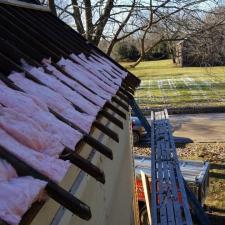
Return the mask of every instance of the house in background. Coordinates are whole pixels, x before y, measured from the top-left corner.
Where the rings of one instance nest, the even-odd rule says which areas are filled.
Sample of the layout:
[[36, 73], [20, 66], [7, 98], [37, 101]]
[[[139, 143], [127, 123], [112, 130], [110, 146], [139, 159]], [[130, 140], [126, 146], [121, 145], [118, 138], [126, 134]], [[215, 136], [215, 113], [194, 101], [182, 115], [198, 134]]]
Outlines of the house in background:
[[196, 67], [204, 66], [202, 67], [209, 66], [225, 66], [225, 35], [224, 30], [213, 28], [215, 29], [205, 31], [200, 34], [193, 35], [177, 43], [175, 47], [175, 63], [181, 67], [186, 66], [198, 66]]

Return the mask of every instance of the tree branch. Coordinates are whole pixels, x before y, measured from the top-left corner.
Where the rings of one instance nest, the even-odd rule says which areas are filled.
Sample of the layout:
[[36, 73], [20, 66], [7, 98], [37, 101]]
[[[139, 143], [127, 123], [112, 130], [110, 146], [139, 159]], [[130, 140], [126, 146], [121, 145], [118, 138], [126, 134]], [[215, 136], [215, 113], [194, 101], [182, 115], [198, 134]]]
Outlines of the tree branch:
[[84, 35], [85, 32], [81, 17], [81, 15], [78, 5], [77, 0], [71, 0], [73, 8], [73, 14], [72, 14], [75, 21], [75, 22], [77, 29], [80, 34]]

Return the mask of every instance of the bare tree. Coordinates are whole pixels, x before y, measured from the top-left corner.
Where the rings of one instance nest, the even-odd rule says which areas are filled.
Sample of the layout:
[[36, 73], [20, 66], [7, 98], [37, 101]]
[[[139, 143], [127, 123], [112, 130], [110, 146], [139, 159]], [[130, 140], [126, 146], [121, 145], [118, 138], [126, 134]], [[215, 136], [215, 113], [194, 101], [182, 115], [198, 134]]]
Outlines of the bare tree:
[[[60, 2], [59, 1], [55, 3], [58, 10], [59, 11], [58, 16], [63, 19], [68, 18], [68, 16], [74, 20], [75, 26], [77, 30], [79, 33], [87, 38], [87, 40], [91, 41], [93, 44], [98, 45], [103, 34], [105, 27], [108, 22], [111, 15], [111, 12], [114, 6], [114, 0], [109, 0], [103, 1], [105, 0], [94, 1], [94, 3], [90, 0], [78, 1], [80, 0], [71, 0], [71, 2], [68, 1], [64, 1], [65, 5], [63, 6], [59, 4]], [[71, 23], [71, 19], [69, 22]]]
[[[199, 28], [200, 27], [193, 26], [196, 23], [202, 22], [202, 18], [205, 13], [209, 13], [210, 10], [209, 5], [205, 6], [202, 4], [211, 3], [210, 6], [215, 6], [215, 2], [211, 1], [206, 1], [202, 0], [196, 1], [192, 0], [180, 1], [176, 0], [172, 1], [169, 0], [165, 1], [158, 1], [158, 4], [151, 0], [149, 6], [148, 14], [150, 18], [146, 19], [146, 23], [141, 35], [140, 42], [140, 50], [141, 52], [140, 57], [131, 67], [137, 66], [143, 59], [145, 55], [153, 50], [155, 46], [162, 42], [166, 41], [171, 43], [180, 40], [184, 40], [191, 33], [196, 32], [202, 30], [203, 27]], [[150, 45], [147, 44], [146, 39], [154, 35], [158, 37], [152, 39]], [[192, 18], [192, 24], [191, 26], [187, 26], [187, 22], [184, 18], [188, 18]]]
[[107, 44], [106, 54], [110, 55], [115, 45], [119, 42], [129, 37], [139, 39], [140, 43], [140, 58], [132, 66], [134, 67], [143, 60], [144, 56], [155, 48], [159, 43], [167, 41], [171, 46], [171, 51], [173, 51], [173, 46], [174, 41], [181, 40], [185, 38], [197, 29], [203, 29], [203, 26], [199, 26], [199, 23], [202, 22], [204, 15], [210, 12], [211, 8], [215, 6], [217, 0], [161, 0], [157, 1], [149, 0], [133, 0], [129, 1], [125, 0], [57, 0], [48, 0], [52, 13], [56, 7], [58, 16], [77, 30], [82, 35], [95, 45], [98, 46], [101, 40], [104, 40]]
[[[109, 56], [111, 54], [112, 50], [116, 43], [128, 37], [142, 28], [137, 26], [134, 21], [140, 9], [136, 6], [140, 5], [139, 0], [133, 0], [128, 4], [123, 4], [123, 0], [102, 0], [96, 1], [86, 0], [82, 1], [76, 0], [69, 0], [65, 1], [61, 0], [49, 0], [49, 5], [51, 10], [55, 15], [54, 8], [58, 9], [57, 10], [57, 16], [70, 24], [70, 25], [75, 27], [77, 31], [95, 45], [99, 45], [101, 39], [105, 39], [108, 43], [108, 47], [106, 52]], [[132, 20], [130, 24], [128, 20]], [[72, 23], [71, 17], [74, 21]]]
[[124, 20], [121, 22], [120, 23], [116, 31], [110, 41], [107, 49], [106, 54], [109, 55], [112, 53], [113, 48], [117, 42], [121, 41], [121, 40], [126, 38], [124, 37], [120, 37], [119, 39], [119, 36], [127, 24], [133, 13], [135, 8], [136, 2], [136, 0], [133, 0], [133, 2]]
[[182, 64], [186, 66], [216, 66], [225, 64], [225, 8], [217, 8], [211, 12], [197, 24], [194, 25], [200, 29], [196, 32], [192, 32], [192, 34], [187, 37], [185, 41], [177, 45], [182, 47]]

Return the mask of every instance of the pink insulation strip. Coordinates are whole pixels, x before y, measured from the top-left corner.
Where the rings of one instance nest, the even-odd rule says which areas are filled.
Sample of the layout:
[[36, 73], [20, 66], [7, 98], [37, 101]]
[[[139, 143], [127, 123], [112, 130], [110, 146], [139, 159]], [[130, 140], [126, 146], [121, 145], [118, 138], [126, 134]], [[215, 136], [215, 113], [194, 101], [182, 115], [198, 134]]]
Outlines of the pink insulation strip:
[[47, 104], [49, 108], [50, 108], [56, 112], [76, 125], [83, 131], [89, 133], [93, 122], [94, 122], [95, 118], [94, 116], [89, 115], [85, 113], [78, 112], [72, 105], [69, 101], [68, 101], [62, 96], [56, 92], [42, 85], [38, 84], [33, 81], [26, 78], [24, 74], [20, 73], [12, 73], [9, 77], [9, 79], [13, 81], [15, 84], [28, 93], [34, 95], [41, 100]]
[[79, 56], [82, 60], [86, 60], [87, 58], [85, 54], [84, 53], [80, 53]]
[[[117, 92], [118, 88], [119, 87], [112, 87], [103, 82], [102, 80], [98, 78], [97, 73], [94, 68], [93, 70], [92, 68], [93, 72], [93, 73], [90, 72], [87, 65], [85, 65], [85, 64], [81, 59], [77, 60], [78, 64], [68, 59], [68, 60], [72, 65], [78, 69], [87, 77], [95, 83], [105, 91], [108, 92], [113, 95]], [[100, 77], [102, 76], [100, 75], [99, 75]]]
[[[100, 67], [102, 67], [100, 63], [94, 61], [94, 60], [90, 58], [86, 61], [86, 65], [85, 67], [89, 68], [89, 70], [93, 71], [94, 75], [95, 73], [97, 77], [102, 80], [108, 85], [112, 87], [114, 89], [118, 90], [119, 86], [120, 85], [115, 84], [112, 78], [109, 74], [105, 73], [103, 77], [103, 74], [104, 70]], [[90, 69], [93, 68], [95, 69]]]
[[15, 169], [6, 161], [2, 159], [0, 159], [0, 184], [3, 181], [9, 181], [10, 179], [15, 178], [17, 177], [17, 173]]
[[96, 61], [92, 58], [88, 57], [90, 58], [84, 60], [80, 59], [80, 55], [78, 56], [72, 53], [70, 56], [72, 58], [78, 62], [78, 63], [82, 65], [87, 69], [93, 73], [91, 74], [93, 74], [99, 78], [99, 80], [101, 80], [107, 84], [107, 85], [111, 87], [115, 90], [118, 90], [119, 86], [119, 85], [114, 83], [113, 79], [109, 74], [105, 73], [102, 72], [104, 72], [103, 69], [104, 66], [100, 63]]
[[127, 76], [127, 71], [124, 75], [123, 73], [124, 71], [119, 72], [119, 71], [115, 69], [117, 67], [111, 67], [116, 65], [110, 63], [112, 62], [109, 61], [107, 62], [105, 58], [100, 56], [95, 56], [97, 55], [93, 54], [89, 57], [94, 61], [99, 64], [101, 64], [102, 69], [106, 72], [110, 74], [114, 79], [117, 83], [118, 82], [120, 81], [122, 84], [122, 80]]
[[121, 69], [112, 62], [106, 58], [102, 56], [101, 56], [97, 53], [94, 54], [96, 58], [97, 58], [101, 61], [102, 61], [108, 65], [108, 67], [111, 67], [112, 71], [116, 74], [122, 78], [125, 78], [126, 77], [128, 73], [125, 71]]
[[102, 69], [103, 69], [108, 72], [111, 76], [115, 78], [120, 79], [122, 80], [123, 78], [120, 73], [112, 68], [111, 64], [107, 63], [108, 62], [104, 59], [106, 58], [101, 58], [101, 56], [94, 54], [93, 53], [90, 57], [94, 60], [99, 64], [100, 62]]
[[75, 64], [68, 60], [66, 60], [62, 58], [57, 64], [69, 74], [77, 80], [97, 94], [99, 96], [107, 100], [111, 100], [112, 96], [113, 95], [105, 91], [95, 83], [78, 68]]
[[41, 173], [45, 175], [51, 179], [56, 182], [60, 182], [63, 178], [65, 175], [71, 164], [67, 161], [63, 161], [63, 160], [48, 156], [48, 155], [40, 153], [34, 150], [23, 145], [2, 129], [0, 127], [0, 146], [4, 147], [5, 148], [17, 157]]
[[25, 116], [21, 113], [15, 112], [14, 110], [0, 106], [0, 127], [4, 130], [19, 142], [24, 145], [35, 150], [51, 156], [57, 157], [61, 154], [65, 147], [61, 143], [61, 137], [55, 135], [46, 131], [35, 121]]
[[80, 59], [88, 65], [89, 64], [90, 66], [92, 62], [92, 66], [94, 62], [96, 67], [97, 65], [96, 69], [100, 70], [104, 69], [108, 69], [109, 68], [107, 64], [105, 63], [102, 62], [104, 61], [100, 61], [96, 60], [93, 56], [86, 57], [84, 60], [81, 56], [83, 55], [81, 54], [78, 55], [78, 56], [72, 53], [71, 56], [72, 58], [76, 60], [80, 60]]
[[96, 116], [100, 110], [100, 107], [97, 106], [93, 104], [85, 98], [75, 91], [74, 91], [70, 88], [64, 84], [59, 80], [53, 76], [46, 74], [40, 67], [39, 69], [32, 67], [29, 71], [30, 75], [31, 74], [44, 84], [52, 89], [57, 92], [82, 110], [88, 114], [93, 115], [91, 116]]
[[45, 186], [47, 185], [47, 182], [39, 180], [29, 176], [19, 177], [18, 176], [14, 168], [6, 161], [0, 158], [0, 218], [9, 224], [15, 225], [19, 224], [20, 220], [23, 215], [31, 206], [33, 202], [37, 201], [42, 200]]
[[[111, 86], [105, 83], [102, 79], [103, 76], [95, 69], [95, 65], [92, 66], [85, 62], [81, 59], [78, 57], [77, 56], [76, 62], [80, 64], [73, 63], [71, 60], [68, 59], [69, 62], [75, 66], [86, 76], [94, 82], [100, 87], [106, 91], [112, 94], [113, 96], [116, 93], [119, 87], [111, 83]], [[91, 71], [93, 72], [90, 72]]]
[[111, 67], [113, 71], [117, 71], [117, 73], [120, 77], [124, 78], [126, 77], [128, 73], [117, 66], [112, 62], [106, 58], [102, 56], [100, 56], [100, 60], [103, 60], [104, 62], [110, 66], [111, 66]]
[[74, 149], [76, 145], [82, 138], [82, 134], [72, 128], [66, 124], [57, 119], [54, 115], [49, 112], [46, 104], [42, 102], [34, 96], [17, 91], [14, 90], [4, 85], [0, 85], [0, 103], [7, 107], [12, 109], [16, 112], [22, 114], [27, 117], [35, 121], [45, 130], [55, 136], [58, 136], [61, 140], [63, 144], [71, 149]]
[[102, 108], [106, 102], [107, 101], [97, 95], [93, 93], [74, 80], [70, 78], [63, 74], [53, 66], [51, 64], [47, 63], [45, 63], [46, 70], [47, 70], [50, 72], [59, 79], [64, 82], [75, 90], [82, 95], [85, 96], [91, 100], [89, 101], [91, 101], [97, 105]]
[[31, 206], [33, 202], [38, 201], [40, 200], [43, 193], [45, 187], [47, 183], [43, 181], [36, 179], [33, 178], [29, 176], [25, 176], [27, 177], [23, 177], [13, 178], [8, 181], [0, 182], [0, 218], [7, 222], [8, 224], [15, 225], [19, 224], [20, 220], [23, 215]]
[[107, 66], [106, 66], [99, 62], [93, 57], [89, 57], [89, 59], [98, 71], [100, 71], [103, 77], [106, 77], [109, 81], [114, 83], [118, 86], [121, 86], [122, 80], [120, 77], [115, 77], [111, 71], [108, 71], [108, 70]]

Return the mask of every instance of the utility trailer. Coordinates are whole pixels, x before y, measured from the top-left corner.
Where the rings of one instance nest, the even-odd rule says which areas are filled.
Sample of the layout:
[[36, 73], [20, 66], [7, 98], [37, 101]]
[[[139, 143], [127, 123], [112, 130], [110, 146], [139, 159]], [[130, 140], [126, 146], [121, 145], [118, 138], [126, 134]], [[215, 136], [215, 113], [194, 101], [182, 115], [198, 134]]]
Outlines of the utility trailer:
[[[207, 161], [187, 160], [180, 160], [180, 168], [183, 176], [189, 187], [195, 195], [198, 200], [203, 207], [205, 199], [206, 198], [209, 185], [209, 164]], [[148, 225], [147, 214], [144, 193], [141, 176], [141, 171], [143, 171], [147, 176], [150, 183], [151, 181], [151, 159], [150, 157], [142, 156], [135, 156], [134, 163], [135, 167], [136, 187], [140, 216], [140, 221], [141, 225]]]

